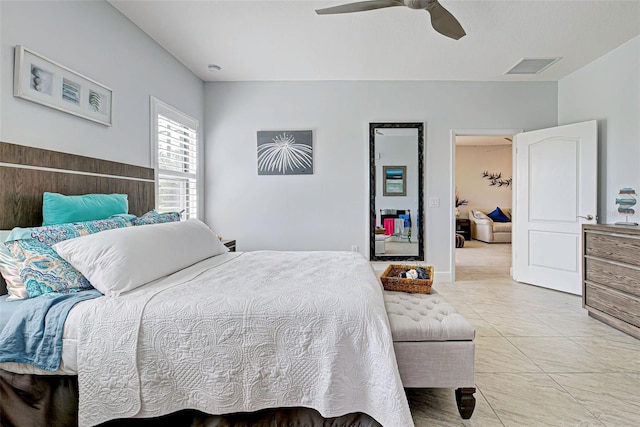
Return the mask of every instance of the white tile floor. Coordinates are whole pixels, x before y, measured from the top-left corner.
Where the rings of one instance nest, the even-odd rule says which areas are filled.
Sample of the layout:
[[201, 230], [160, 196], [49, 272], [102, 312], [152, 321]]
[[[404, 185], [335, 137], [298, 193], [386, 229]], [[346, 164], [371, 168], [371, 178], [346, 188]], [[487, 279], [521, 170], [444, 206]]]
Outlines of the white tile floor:
[[470, 420], [462, 420], [457, 413], [453, 389], [407, 390], [408, 397], [416, 426], [594, 426], [627, 427], [640, 425], [640, 341], [590, 317], [582, 307], [580, 297], [515, 282], [508, 277], [510, 245], [486, 245], [490, 250], [483, 262], [480, 250], [485, 244], [474, 241], [457, 251], [457, 281], [453, 283], [434, 283], [433, 287], [451, 303], [476, 329], [476, 409]]

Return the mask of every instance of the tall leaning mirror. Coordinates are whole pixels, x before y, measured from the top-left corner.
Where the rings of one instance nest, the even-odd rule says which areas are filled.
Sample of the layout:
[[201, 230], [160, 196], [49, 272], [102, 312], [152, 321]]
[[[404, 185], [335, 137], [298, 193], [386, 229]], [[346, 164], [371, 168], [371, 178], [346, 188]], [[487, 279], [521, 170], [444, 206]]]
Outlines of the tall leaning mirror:
[[423, 171], [424, 127], [422, 123], [369, 123], [370, 147], [370, 259], [376, 261], [415, 260], [424, 262], [423, 217]]

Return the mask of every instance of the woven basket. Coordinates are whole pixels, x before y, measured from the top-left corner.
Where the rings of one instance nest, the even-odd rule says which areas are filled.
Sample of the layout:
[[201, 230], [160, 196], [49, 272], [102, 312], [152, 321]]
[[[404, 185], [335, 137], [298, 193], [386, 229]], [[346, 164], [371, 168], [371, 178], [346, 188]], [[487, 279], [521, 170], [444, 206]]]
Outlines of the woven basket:
[[[433, 281], [433, 266], [402, 265], [390, 264], [386, 269], [381, 276], [381, 280], [385, 290], [394, 291], [399, 291], [413, 293], [420, 293], [429, 294], [430, 292]], [[401, 273], [414, 268], [421, 267], [425, 269], [428, 279], [413, 279], [400, 277]]]

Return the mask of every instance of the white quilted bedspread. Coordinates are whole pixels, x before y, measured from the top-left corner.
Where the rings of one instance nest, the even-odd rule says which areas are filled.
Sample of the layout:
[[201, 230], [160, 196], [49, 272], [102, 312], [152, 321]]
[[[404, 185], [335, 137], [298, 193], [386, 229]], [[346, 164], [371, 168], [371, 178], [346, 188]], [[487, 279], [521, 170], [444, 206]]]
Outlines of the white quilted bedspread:
[[327, 418], [360, 411], [371, 416], [384, 426], [413, 426], [412, 419], [397, 368], [381, 287], [370, 265], [361, 255], [348, 252], [263, 252], [219, 255], [116, 298], [97, 298], [77, 308], [83, 310], [78, 339], [79, 427], [95, 425], [116, 418], [161, 416], [187, 407], [212, 414], [253, 411], [265, 408], [300, 406], [314, 408]]

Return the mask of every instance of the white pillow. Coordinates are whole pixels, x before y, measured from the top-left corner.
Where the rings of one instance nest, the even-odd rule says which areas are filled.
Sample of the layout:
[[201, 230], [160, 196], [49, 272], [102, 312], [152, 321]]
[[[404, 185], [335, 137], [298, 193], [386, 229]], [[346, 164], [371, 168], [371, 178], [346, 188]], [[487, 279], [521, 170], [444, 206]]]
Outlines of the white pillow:
[[473, 216], [477, 219], [490, 219], [485, 213], [476, 210], [475, 212], [474, 210]]
[[17, 264], [6, 245], [0, 241], [0, 274], [4, 279], [8, 294], [7, 301], [13, 301], [30, 298], [25, 285], [20, 278]]
[[52, 246], [57, 253], [83, 274], [95, 288], [107, 296], [117, 296], [121, 293], [134, 289], [147, 283], [190, 266], [202, 260], [229, 251], [207, 225], [196, 219], [186, 221], [165, 223], [115, 229], [60, 242]]

